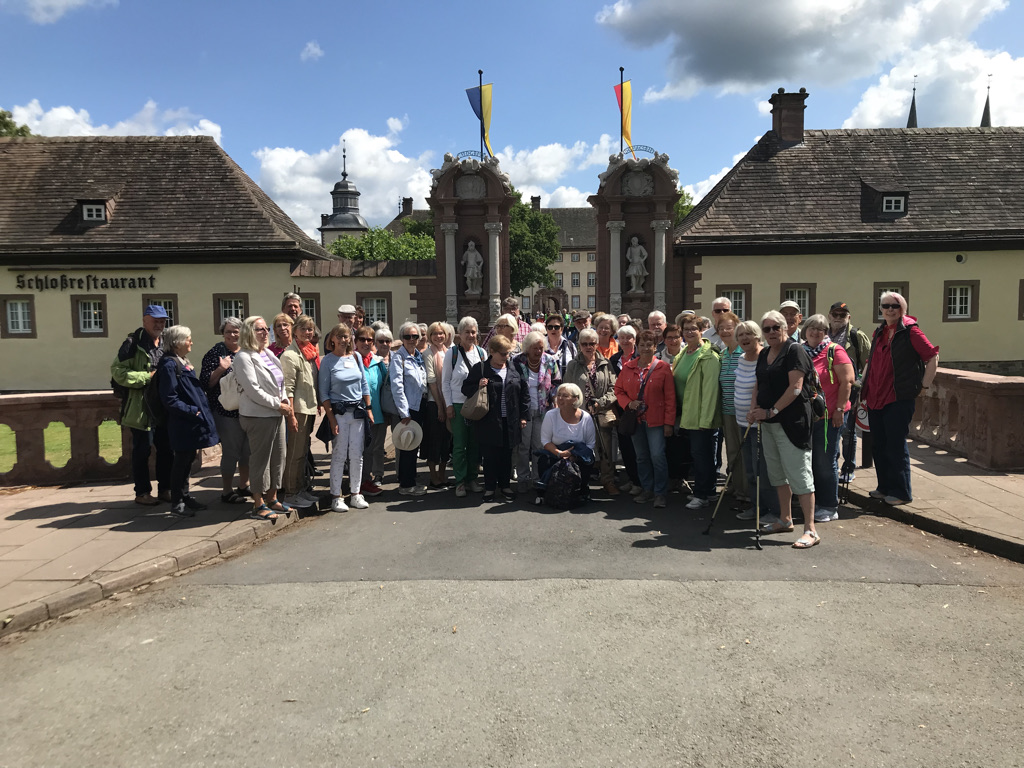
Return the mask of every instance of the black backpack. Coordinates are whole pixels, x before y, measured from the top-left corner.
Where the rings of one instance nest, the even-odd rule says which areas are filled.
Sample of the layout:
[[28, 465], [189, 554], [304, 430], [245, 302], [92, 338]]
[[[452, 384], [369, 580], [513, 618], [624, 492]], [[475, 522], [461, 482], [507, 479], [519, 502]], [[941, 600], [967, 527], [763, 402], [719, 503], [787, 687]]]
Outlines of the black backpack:
[[563, 458], [558, 461], [552, 469], [545, 488], [544, 500], [547, 505], [560, 510], [570, 509], [578, 504], [580, 499], [579, 489], [581, 481], [581, 472], [573, 461]]

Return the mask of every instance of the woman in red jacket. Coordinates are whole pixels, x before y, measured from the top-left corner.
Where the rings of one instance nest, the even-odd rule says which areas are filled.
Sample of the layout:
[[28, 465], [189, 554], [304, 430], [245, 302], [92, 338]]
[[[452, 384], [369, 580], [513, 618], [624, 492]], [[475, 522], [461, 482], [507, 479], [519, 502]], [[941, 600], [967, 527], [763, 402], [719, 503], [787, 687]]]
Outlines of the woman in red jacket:
[[672, 434], [676, 407], [675, 387], [670, 365], [655, 358], [658, 340], [652, 331], [641, 331], [637, 341], [638, 357], [625, 363], [616, 381], [615, 390], [617, 401], [621, 408], [639, 412], [638, 424], [632, 438], [636, 453], [638, 470], [643, 490], [635, 499], [636, 503], [649, 503], [652, 499], [654, 508], [665, 508], [669, 484], [668, 465], [665, 449], [665, 437]]

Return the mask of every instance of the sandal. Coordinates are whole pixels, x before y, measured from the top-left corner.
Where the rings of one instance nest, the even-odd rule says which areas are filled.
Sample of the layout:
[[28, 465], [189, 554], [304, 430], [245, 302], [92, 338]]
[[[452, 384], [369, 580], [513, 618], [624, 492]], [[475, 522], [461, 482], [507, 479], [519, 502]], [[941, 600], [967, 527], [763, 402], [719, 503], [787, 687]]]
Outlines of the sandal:
[[762, 535], [768, 535], [772, 534], [794, 532], [794, 526], [791, 521], [788, 525], [781, 522], [778, 522], [762, 525], [761, 532]]
[[287, 516], [296, 510], [282, 501], [276, 499], [264, 504], [271, 510], [282, 513]]
[[278, 517], [279, 516], [265, 504], [263, 504], [258, 507], [253, 508], [247, 516], [252, 519], [268, 521], [275, 523]]
[[817, 545], [820, 541], [820, 537], [814, 530], [809, 530], [804, 532], [798, 540], [792, 544], [792, 548], [803, 549], [807, 549]]
[[222, 502], [232, 504], [247, 503], [247, 499], [236, 492], [232, 490], [222, 494], [221, 497]]

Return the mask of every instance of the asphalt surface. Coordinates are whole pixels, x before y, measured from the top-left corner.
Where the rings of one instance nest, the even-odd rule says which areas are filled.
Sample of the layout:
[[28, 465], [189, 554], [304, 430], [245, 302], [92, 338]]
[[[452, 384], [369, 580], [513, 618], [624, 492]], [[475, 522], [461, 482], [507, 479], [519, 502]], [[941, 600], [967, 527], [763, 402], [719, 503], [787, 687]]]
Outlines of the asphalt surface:
[[416, 765], [421, 766], [1023, 766], [1020, 723], [1024, 717], [1024, 568], [885, 519], [860, 515], [820, 526], [823, 544], [803, 553], [788, 546], [798, 534], [762, 538], [762, 552], [727, 512], [713, 536], [702, 536], [709, 513], [667, 512], [626, 504], [595, 504], [592, 512], [555, 514], [506, 506], [450, 508], [453, 494], [437, 494], [304, 522], [226, 562], [202, 569], [0, 645], [0, 766]]

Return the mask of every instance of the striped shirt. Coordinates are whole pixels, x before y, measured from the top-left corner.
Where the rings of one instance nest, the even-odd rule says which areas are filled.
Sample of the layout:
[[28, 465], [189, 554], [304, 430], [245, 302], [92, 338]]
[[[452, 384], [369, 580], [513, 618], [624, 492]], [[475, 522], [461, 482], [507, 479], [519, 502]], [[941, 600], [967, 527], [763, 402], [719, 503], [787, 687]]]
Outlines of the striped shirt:
[[721, 353], [721, 366], [719, 379], [721, 391], [722, 414], [727, 415], [733, 415], [736, 411], [734, 404], [734, 386], [737, 364], [744, 354], [743, 350], [738, 346], [731, 354], [726, 347]]
[[736, 420], [741, 427], [747, 428], [746, 416], [751, 406], [753, 393], [756, 382], [756, 374], [757, 360], [749, 361], [740, 356], [737, 361], [734, 380], [734, 396], [733, 400]]

